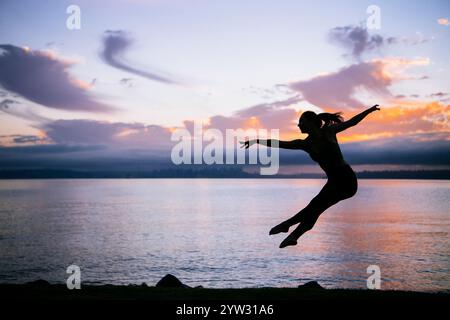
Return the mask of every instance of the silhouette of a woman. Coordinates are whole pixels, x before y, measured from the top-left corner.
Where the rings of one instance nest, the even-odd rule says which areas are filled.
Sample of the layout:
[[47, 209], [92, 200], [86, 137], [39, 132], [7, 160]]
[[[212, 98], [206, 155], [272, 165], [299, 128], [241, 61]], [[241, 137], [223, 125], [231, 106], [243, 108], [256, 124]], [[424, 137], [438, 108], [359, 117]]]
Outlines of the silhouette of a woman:
[[[336, 137], [337, 133], [345, 130], [350, 127], [354, 126], [364, 119], [367, 115], [374, 111], [379, 110], [378, 105], [374, 106], [358, 114], [347, 121], [343, 121], [340, 112], [332, 114], [328, 113], [323, 113], [317, 114], [311, 111], [307, 111], [303, 112], [299, 120], [298, 126], [302, 133], [308, 133], [306, 140], [298, 139], [290, 141], [278, 141], [278, 147], [286, 149], [298, 149], [303, 150], [308, 153], [312, 160], [318, 163], [325, 172], [328, 179], [326, 183], [318, 195], [313, 198], [308, 205], [295, 215], [272, 228], [269, 233], [271, 235], [283, 232], [288, 232], [290, 227], [299, 223], [296, 229], [283, 240], [279, 247], [281, 248], [296, 245], [298, 238], [306, 232], [312, 229], [321, 213], [330, 207], [342, 200], [350, 198], [356, 194], [358, 186], [356, 176], [354, 172], [344, 159]], [[256, 139], [241, 142], [243, 147], [248, 148], [256, 143], [270, 147], [275, 144], [273, 139], [266, 140], [260, 139]]]

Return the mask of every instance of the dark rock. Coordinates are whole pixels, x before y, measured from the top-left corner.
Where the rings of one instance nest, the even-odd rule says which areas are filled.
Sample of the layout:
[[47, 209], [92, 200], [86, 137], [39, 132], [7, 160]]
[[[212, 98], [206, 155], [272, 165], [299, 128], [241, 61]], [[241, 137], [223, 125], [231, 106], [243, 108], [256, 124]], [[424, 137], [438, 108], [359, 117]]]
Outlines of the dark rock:
[[144, 287], [148, 287], [148, 285], [144, 282], [139, 286]]
[[174, 276], [170, 274], [168, 274], [162, 278], [156, 285], [156, 287], [175, 287], [184, 288], [188, 288], [190, 287], [182, 283], [179, 279]]
[[302, 285], [299, 285], [298, 288], [311, 289], [324, 289], [318, 282], [314, 281], [310, 281]]

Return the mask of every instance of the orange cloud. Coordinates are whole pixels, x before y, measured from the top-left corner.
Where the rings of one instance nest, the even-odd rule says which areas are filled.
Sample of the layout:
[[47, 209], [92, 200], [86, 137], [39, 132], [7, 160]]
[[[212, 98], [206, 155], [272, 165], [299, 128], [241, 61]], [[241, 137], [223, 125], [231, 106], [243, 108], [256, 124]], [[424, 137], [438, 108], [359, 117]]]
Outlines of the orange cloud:
[[[393, 101], [387, 106], [381, 106], [381, 110], [368, 115], [365, 119], [356, 126], [350, 128], [338, 134], [338, 138], [341, 143], [356, 142], [370, 140], [382, 140], [386, 138], [400, 137], [404, 135], [414, 135], [418, 141], [424, 136], [427, 141], [432, 140], [450, 140], [450, 125], [449, 121], [450, 113], [450, 105], [435, 101], [429, 102], [399, 100]], [[295, 123], [302, 112], [298, 112], [295, 116], [292, 114], [292, 121], [286, 122], [284, 126], [280, 128], [280, 138], [287, 140], [303, 138], [307, 136], [300, 133]], [[346, 121], [363, 110], [358, 110], [357, 112], [347, 113], [342, 114]], [[326, 112], [335, 112], [341, 110], [330, 110]]]
[[440, 18], [437, 20], [439, 25], [449, 26], [450, 24], [449, 20], [446, 18]]
[[[382, 107], [380, 111], [375, 112], [366, 117], [361, 123], [339, 134], [339, 140], [342, 142], [351, 142], [363, 140], [376, 139], [399, 136], [406, 134], [423, 133], [444, 133], [450, 136], [450, 125], [448, 120], [450, 113], [450, 106], [437, 102], [426, 103], [416, 102], [415, 103], [399, 101], [391, 107]], [[440, 134], [438, 139], [443, 138]], [[350, 119], [352, 115], [345, 119]]]
[[409, 68], [415, 66], [426, 66], [430, 64], [430, 58], [423, 58], [411, 59], [392, 57], [394, 58], [386, 58], [373, 60], [373, 63], [378, 63], [380, 66], [380, 68], [374, 71], [378, 71], [378, 74], [374, 74], [375, 79], [378, 76], [386, 81], [390, 84], [392, 81], [412, 79], [412, 77], [405, 74], [405, 71]]

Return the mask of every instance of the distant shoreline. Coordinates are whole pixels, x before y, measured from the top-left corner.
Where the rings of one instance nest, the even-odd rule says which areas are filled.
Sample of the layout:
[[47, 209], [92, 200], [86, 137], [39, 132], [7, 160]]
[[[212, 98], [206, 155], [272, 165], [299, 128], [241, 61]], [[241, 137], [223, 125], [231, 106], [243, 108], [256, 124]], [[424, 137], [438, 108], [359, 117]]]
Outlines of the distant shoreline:
[[[325, 173], [309, 173], [289, 175], [285, 174], [280, 174], [271, 176], [248, 173], [241, 170], [231, 169], [220, 170], [214, 169], [186, 169], [182, 170], [170, 169], [166, 169], [150, 171], [90, 171], [58, 169], [20, 169], [16, 170], [0, 170], [0, 180], [23, 179], [153, 179], [151, 178], [180, 179], [326, 179]], [[364, 171], [356, 172], [358, 179], [407, 179], [450, 180], [450, 170], [396, 170], [394, 171]]]

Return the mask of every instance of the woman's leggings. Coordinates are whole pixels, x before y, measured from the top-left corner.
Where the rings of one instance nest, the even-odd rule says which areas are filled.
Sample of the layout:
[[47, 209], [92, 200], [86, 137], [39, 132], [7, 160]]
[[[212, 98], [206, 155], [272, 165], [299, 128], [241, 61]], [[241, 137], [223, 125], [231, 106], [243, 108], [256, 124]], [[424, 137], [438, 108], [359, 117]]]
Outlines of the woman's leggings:
[[301, 222], [303, 229], [309, 230], [313, 227], [321, 213], [322, 213], [327, 209], [340, 201], [351, 197], [356, 194], [358, 187], [357, 179], [355, 174], [350, 165], [343, 165], [327, 172], [328, 179], [326, 183], [319, 193], [312, 199], [308, 205], [292, 218], [288, 219], [291, 225]]

